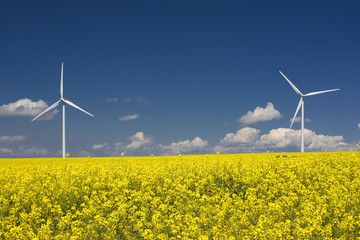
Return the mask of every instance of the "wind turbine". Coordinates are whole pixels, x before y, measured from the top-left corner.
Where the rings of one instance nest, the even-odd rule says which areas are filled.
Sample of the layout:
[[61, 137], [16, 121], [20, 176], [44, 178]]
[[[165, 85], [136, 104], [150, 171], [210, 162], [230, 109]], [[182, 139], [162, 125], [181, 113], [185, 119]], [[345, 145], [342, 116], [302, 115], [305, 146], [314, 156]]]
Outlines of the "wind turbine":
[[61, 69], [61, 75], [60, 94], [60, 99], [48, 108], [35, 117], [35, 118], [31, 120], [34, 121], [38, 118], [44, 114], [48, 112], [59, 105], [62, 104], [63, 115], [62, 118], [62, 157], [65, 158], [66, 152], [65, 128], [65, 105], [67, 104], [93, 117], [95, 117], [93, 115], [82, 109], [70, 101], [66, 99], [63, 98], [63, 64], [62, 62]]
[[298, 88], [280, 71], [279, 71], [281, 75], [285, 78], [295, 91], [295, 92], [301, 96], [300, 100], [293, 118], [291, 123], [290, 128], [291, 128], [297, 115], [300, 108], [301, 107], [302, 108], [301, 123], [301, 152], [304, 152], [304, 97], [316, 95], [329, 92], [341, 90], [339, 89], [334, 89], [322, 91], [312, 92], [306, 94], [302, 94]]

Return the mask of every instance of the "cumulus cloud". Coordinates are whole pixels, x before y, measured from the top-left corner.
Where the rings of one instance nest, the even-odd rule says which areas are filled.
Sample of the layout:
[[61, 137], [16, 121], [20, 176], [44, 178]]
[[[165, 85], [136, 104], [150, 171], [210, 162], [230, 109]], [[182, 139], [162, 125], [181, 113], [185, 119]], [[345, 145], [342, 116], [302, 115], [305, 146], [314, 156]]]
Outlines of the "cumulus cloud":
[[263, 121], [269, 121], [275, 119], [280, 119], [281, 117], [281, 115], [279, 111], [275, 109], [273, 104], [270, 101], [266, 106], [265, 108], [258, 107], [252, 112], [250, 111], [237, 120], [239, 123], [246, 124], [251, 124]]
[[[283, 148], [300, 147], [301, 143], [301, 130], [296, 130], [285, 128], [272, 129], [268, 134], [261, 136], [260, 142], [264, 147], [268, 146], [274, 148]], [[343, 136], [332, 136], [317, 134], [313, 131], [306, 129], [304, 129], [305, 148], [312, 150], [317, 150], [323, 148], [327, 150], [336, 150], [340, 147], [348, 146], [344, 141]]]
[[130, 115], [122, 117], [121, 117], [117, 120], [122, 121], [128, 121], [138, 119], [140, 117], [139, 114], [133, 114], [135, 115]]
[[171, 145], [159, 145], [160, 149], [164, 151], [165, 151], [166, 154], [176, 154], [193, 152], [197, 151], [202, 150], [208, 145], [208, 142], [203, 140], [199, 137], [195, 137], [192, 141], [188, 140], [181, 141], [174, 143], [169, 144]]
[[104, 100], [106, 101], [104, 102], [118, 102], [118, 98], [108, 98]]
[[360, 131], [360, 123], [357, 125], [358, 127]]
[[311, 140], [309, 146], [308, 144], [308, 148], [313, 149], [319, 149], [323, 148], [327, 150], [336, 150], [340, 147], [346, 147], [349, 145], [348, 144], [344, 142], [344, 140], [343, 136], [330, 136], [319, 134], [321, 135], [316, 135], [313, 131], [312, 133]]
[[85, 150], [81, 150], [80, 152], [75, 155], [78, 157], [85, 157], [92, 156], [92, 153]]
[[13, 150], [8, 148], [0, 148], [0, 153], [3, 154], [12, 154], [13, 152]]
[[18, 153], [15, 153], [19, 155], [36, 156], [43, 156], [50, 155], [50, 151], [44, 148], [38, 147], [30, 147], [26, 148], [22, 146], [18, 148]]
[[52, 153], [47, 149], [41, 147], [37, 147], [35, 146], [31, 147], [19, 146], [20, 147], [12, 148], [0, 148], [0, 157], [45, 157], [56, 156], [57, 154]]
[[96, 151], [99, 150], [106, 149], [104, 148], [108, 147], [108, 143], [103, 143], [105, 144], [94, 144], [92, 147], [92, 149]]
[[0, 142], [16, 142], [25, 140], [26, 137], [21, 135], [17, 135], [19, 136], [0, 136]]
[[259, 136], [260, 130], [254, 128], [246, 127], [239, 130], [234, 134], [235, 133], [227, 133], [223, 139], [222, 138], [221, 143], [228, 145], [243, 143], [247, 143], [250, 144], [254, 142], [255, 142], [255, 140], [259, 138]]
[[220, 144], [215, 146], [213, 149], [213, 152], [228, 153], [251, 152], [256, 150], [256, 142], [260, 137], [259, 132], [260, 134], [260, 130], [254, 128], [248, 127], [247, 127], [239, 129], [236, 133], [227, 133], [224, 138], [220, 140]]
[[146, 155], [150, 154], [149, 151], [155, 150], [157, 149], [153, 149], [153, 144], [152, 137], [146, 135], [142, 132], [138, 132], [133, 135], [129, 137], [130, 143], [117, 142], [111, 143], [106, 142], [104, 143], [98, 144], [94, 144], [91, 149], [95, 151], [99, 154], [105, 154], [108, 156], [121, 156], [121, 153], [125, 153], [127, 155]]
[[231, 146], [215, 145], [212, 150], [213, 153], [218, 153], [216, 152], [223, 153], [245, 153], [254, 152], [255, 148], [256, 147], [251, 147], [250, 145], [244, 146]]
[[145, 136], [143, 132], [138, 132], [134, 135], [129, 137], [131, 143], [126, 146], [126, 149], [138, 149], [145, 146], [146, 145], [150, 144], [153, 138]]
[[115, 150], [120, 150], [124, 148], [124, 147], [123, 143], [119, 142], [115, 142], [114, 145]]
[[[0, 107], [0, 116], [29, 116], [34, 117], [46, 109], [48, 106], [45, 101], [41, 100], [34, 102], [32, 100], [25, 98], [26, 99], [21, 99], [13, 103], [5, 104], [1, 106]], [[57, 108], [55, 110], [46, 114], [40, 119], [44, 120], [49, 120], [53, 118], [58, 112]]]
[[55, 110], [48, 112], [43, 115], [36, 120], [44, 120], [44, 121], [53, 119], [59, 112], [58, 108], [57, 110], [56, 108]]
[[[252, 152], [275, 151], [298, 151], [301, 144], [301, 130], [296, 130], [285, 128], [272, 129], [267, 133], [260, 136], [260, 130], [252, 128], [243, 128], [234, 133], [227, 133], [220, 143], [213, 148], [213, 152], [233, 153], [238, 152]], [[305, 149], [309, 151], [317, 151], [323, 148], [329, 151], [337, 150], [339, 147], [343, 148], [349, 146], [344, 140], [343, 136], [332, 136], [320, 134], [316, 134], [315, 132], [308, 129], [304, 129]]]
[[[301, 117], [296, 117], [294, 121], [295, 122], [301, 122]], [[308, 122], [309, 123], [313, 121], [308, 118], [305, 118], [305, 122]], [[289, 122], [292, 122], [292, 118], [291, 119], [290, 117]]]
[[[273, 129], [267, 134], [262, 135], [260, 139], [259, 144], [260, 145], [264, 148], [273, 148], [277, 149], [279, 148], [296, 147], [300, 146], [301, 134], [301, 130], [295, 130], [287, 128], [279, 128], [277, 129]], [[308, 138], [311, 132], [310, 130], [304, 129], [304, 134], [306, 141], [306, 143], [308, 143], [310, 139]]]

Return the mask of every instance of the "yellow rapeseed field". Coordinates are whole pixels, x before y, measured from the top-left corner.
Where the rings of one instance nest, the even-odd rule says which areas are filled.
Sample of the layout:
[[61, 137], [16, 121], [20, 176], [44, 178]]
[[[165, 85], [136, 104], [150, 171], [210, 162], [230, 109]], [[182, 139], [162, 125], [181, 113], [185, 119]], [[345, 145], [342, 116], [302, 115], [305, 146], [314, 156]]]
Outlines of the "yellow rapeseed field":
[[360, 152], [339, 152], [331, 153], [321, 152], [319, 153], [285, 153], [214, 155], [130, 157], [108, 158], [0, 159], [0, 239], [360, 239]]

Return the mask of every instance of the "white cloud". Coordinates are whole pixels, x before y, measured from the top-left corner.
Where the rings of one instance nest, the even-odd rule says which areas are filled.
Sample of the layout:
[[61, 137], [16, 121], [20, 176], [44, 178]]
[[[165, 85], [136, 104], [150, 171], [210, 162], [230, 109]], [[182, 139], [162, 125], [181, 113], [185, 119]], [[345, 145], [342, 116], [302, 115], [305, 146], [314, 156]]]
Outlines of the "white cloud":
[[344, 140], [343, 136], [333, 136], [321, 135], [317, 135], [313, 132], [312, 131], [311, 141], [309, 145], [308, 144], [308, 148], [313, 149], [319, 149], [323, 148], [326, 150], [336, 150], [339, 148], [346, 147], [349, 145], [348, 144], [344, 142]]
[[118, 102], [118, 98], [108, 98], [104, 101], [107, 102]]
[[122, 121], [126, 121], [138, 119], [140, 117], [139, 114], [133, 114], [135, 115], [130, 115], [122, 117], [121, 117], [117, 120]]
[[105, 144], [94, 144], [92, 147], [93, 150], [101, 150], [107, 147], [108, 147], [108, 143], [103, 143]]
[[203, 140], [199, 137], [195, 137], [192, 141], [187, 140], [176, 142], [178, 143], [172, 143], [169, 145], [159, 145], [160, 149], [164, 151], [165, 151], [166, 154], [174, 154], [187, 153], [201, 150], [205, 148], [208, 144], [208, 142]]
[[[301, 122], [301, 117], [296, 117], [294, 121], [295, 122]], [[308, 118], [305, 118], [305, 122], [308, 122], [309, 123], [313, 121]], [[290, 117], [289, 122], [292, 122], [292, 118], [291, 119]]]
[[55, 110], [48, 112], [43, 115], [36, 120], [50, 120], [54, 118], [59, 112], [58, 108], [57, 110], [56, 108]]
[[239, 129], [235, 134], [233, 133], [227, 133], [223, 139], [221, 140], [219, 145], [217, 145], [213, 148], [213, 152], [228, 153], [251, 152], [256, 151], [256, 143], [260, 137], [259, 132], [260, 134], [260, 130], [254, 128], [246, 127], [245, 128]]
[[4, 148], [0, 148], [0, 153], [5, 154], [12, 154], [13, 153], [12, 149]]
[[92, 156], [92, 153], [85, 150], [81, 150], [80, 152], [75, 155], [78, 157], [85, 157]]
[[145, 136], [143, 132], [138, 132], [134, 135], [129, 137], [131, 143], [126, 146], [126, 149], [138, 149], [145, 146], [146, 145], [150, 144], [153, 138]]
[[38, 147], [32, 147], [26, 148], [21, 146], [21, 147], [18, 148], [19, 151], [18, 151], [17, 155], [22, 155], [37, 156], [41, 156], [50, 155], [50, 151], [44, 148]]
[[[260, 130], [252, 128], [243, 128], [234, 133], [230, 133], [226, 134], [225, 138], [220, 141], [220, 143], [213, 148], [213, 152], [231, 153], [240, 152], [249, 152], [280, 151], [298, 151], [301, 144], [301, 130], [296, 130], [285, 128], [272, 129], [267, 133], [260, 136]], [[313, 131], [304, 128], [305, 150], [310, 151], [317, 151], [323, 148], [329, 151], [336, 151], [339, 147], [342, 148], [349, 146], [344, 140], [343, 136], [332, 136], [317, 134]]]
[[[26, 99], [21, 99], [13, 103], [5, 104], [1, 106], [0, 107], [0, 116], [29, 116], [34, 117], [46, 109], [48, 106], [45, 101], [41, 100], [34, 102], [32, 100], [25, 98]], [[43, 120], [49, 120], [53, 118], [58, 112], [57, 108], [55, 110], [51, 112], [44, 115], [45, 116], [40, 118]]]
[[235, 133], [227, 133], [223, 139], [221, 141], [222, 144], [229, 145], [242, 143], [246, 143], [250, 144], [254, 142], [255, 142], [255, 140], [259, 138], [259, 136], [260, 130], [254, 128], [246, 127], [239, 130], [234, 134]]
[[125, 142], [125, 144], [121, 142], [109, 143], [106, 142], [101, 144], [93, 144], [92, 149], [99, 153], [103, 153], [107, 155], [108, 156], [121, 156], [121, 153], [124, 153], [129, 156], [134, 155], [148, 155], [150, 150], [154, 150], [152, 147], [152, 137], [147, 136], [142, 132], [137, 132], [137, 133], [129, 137], [130, 143], [126, 144]]
[[123, 101], [126, 103], [130, 103], [131, 102], [135, 103], [139, 103], [147, 105], [151, 104], [152, 102], [150, 101], [145, 97], [138, 96], [140, 97], [135, 97], [127, 98]]
[[357, 125], [358, 127], [360, 131], [360, 123]]
[[47, 149], [39, 147], [31, 147], [19, 146], [19, 147], [11, 149], [9, 148], [0, 148], [0, 157], [46, 157], [55, 156], [57, 155], [52, 153]]
[[126, 146], [124, 146], [124, 144], [120, 142], [115, 142], [114, 144], [110, 144], [106, 143], [102, 144], [97, 144], [93, 145], [92, 149], [96, 151], [100, 151], [104, 152], [107, 156], [120, 156], [122, 152], [126, 152]]
[[[268, 147], [281, 149], [294, 147], [299, 148], [301, 144], [301, 130], [296, 130], [285, 128], [272, 129], [268, 134], [261, 136], [260, 143], [264, 148]], [[336, 150], [340, 147], [344, 147], [348, 145], [344, 140], [343, 136], [332, 136], [317, 134], [313, 131], [306, 129], [304, 129], [305, 148], [311, 151], [315, 151], [319, 150], [323, 148], [330, 151]]]
[[26, 137], [24, 136], [19, 135], [17, 136], [0, 136], [0, 142], [16, 142], [25, 140]]
[[251, 124], [263, 121], [269, 121], [275, 119], [280, 119], [281, 117], [281, 115], [279, 111], [275, 109], [273, 104], [270, 101], [266, 106], [265, 108], [258, 107], [252, 112], [250, 111], [237, 120], [239, 123], [246, 124]]
[[124, 145], [120, 142], [116, 142], [114, 143], [114, 147], [116, 150], [120, 150], [124, 148]]
[[218, 153], [216, 152], [223, 153], [242, 153], [257, 152], [256, 148], [255, 146], [247, 145], [231, 146], [215, 145], [212, 150], [213, 153]]
[[[274, 148], [276, 149], [281, 148], [294, 147], [298, 147], [300, 146], [301, 134], [301, 130], [295, 130], [287, 128], [279, 128], [277, 129], [273, 129], [267, 134], [262, 135], [259, 142], [259, 146], [260, 146], [265, 149], [266, 148]], [[308, 135], [309, 136], [311, 131], [306, 129], [304, 129], [305, 138], [308, 143], [309, 141]]]

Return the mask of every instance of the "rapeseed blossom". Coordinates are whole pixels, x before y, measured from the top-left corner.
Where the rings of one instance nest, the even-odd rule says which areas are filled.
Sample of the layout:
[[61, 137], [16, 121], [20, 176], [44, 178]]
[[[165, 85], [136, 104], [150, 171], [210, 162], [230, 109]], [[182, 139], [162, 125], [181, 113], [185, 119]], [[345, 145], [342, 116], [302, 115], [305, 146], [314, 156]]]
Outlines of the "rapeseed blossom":
[[100, 158], [33, 159], [0, 159], [0, 239], [353, 239], [360, 238], [360, 152], [289, 153], [193, 155], [136, 157]]

